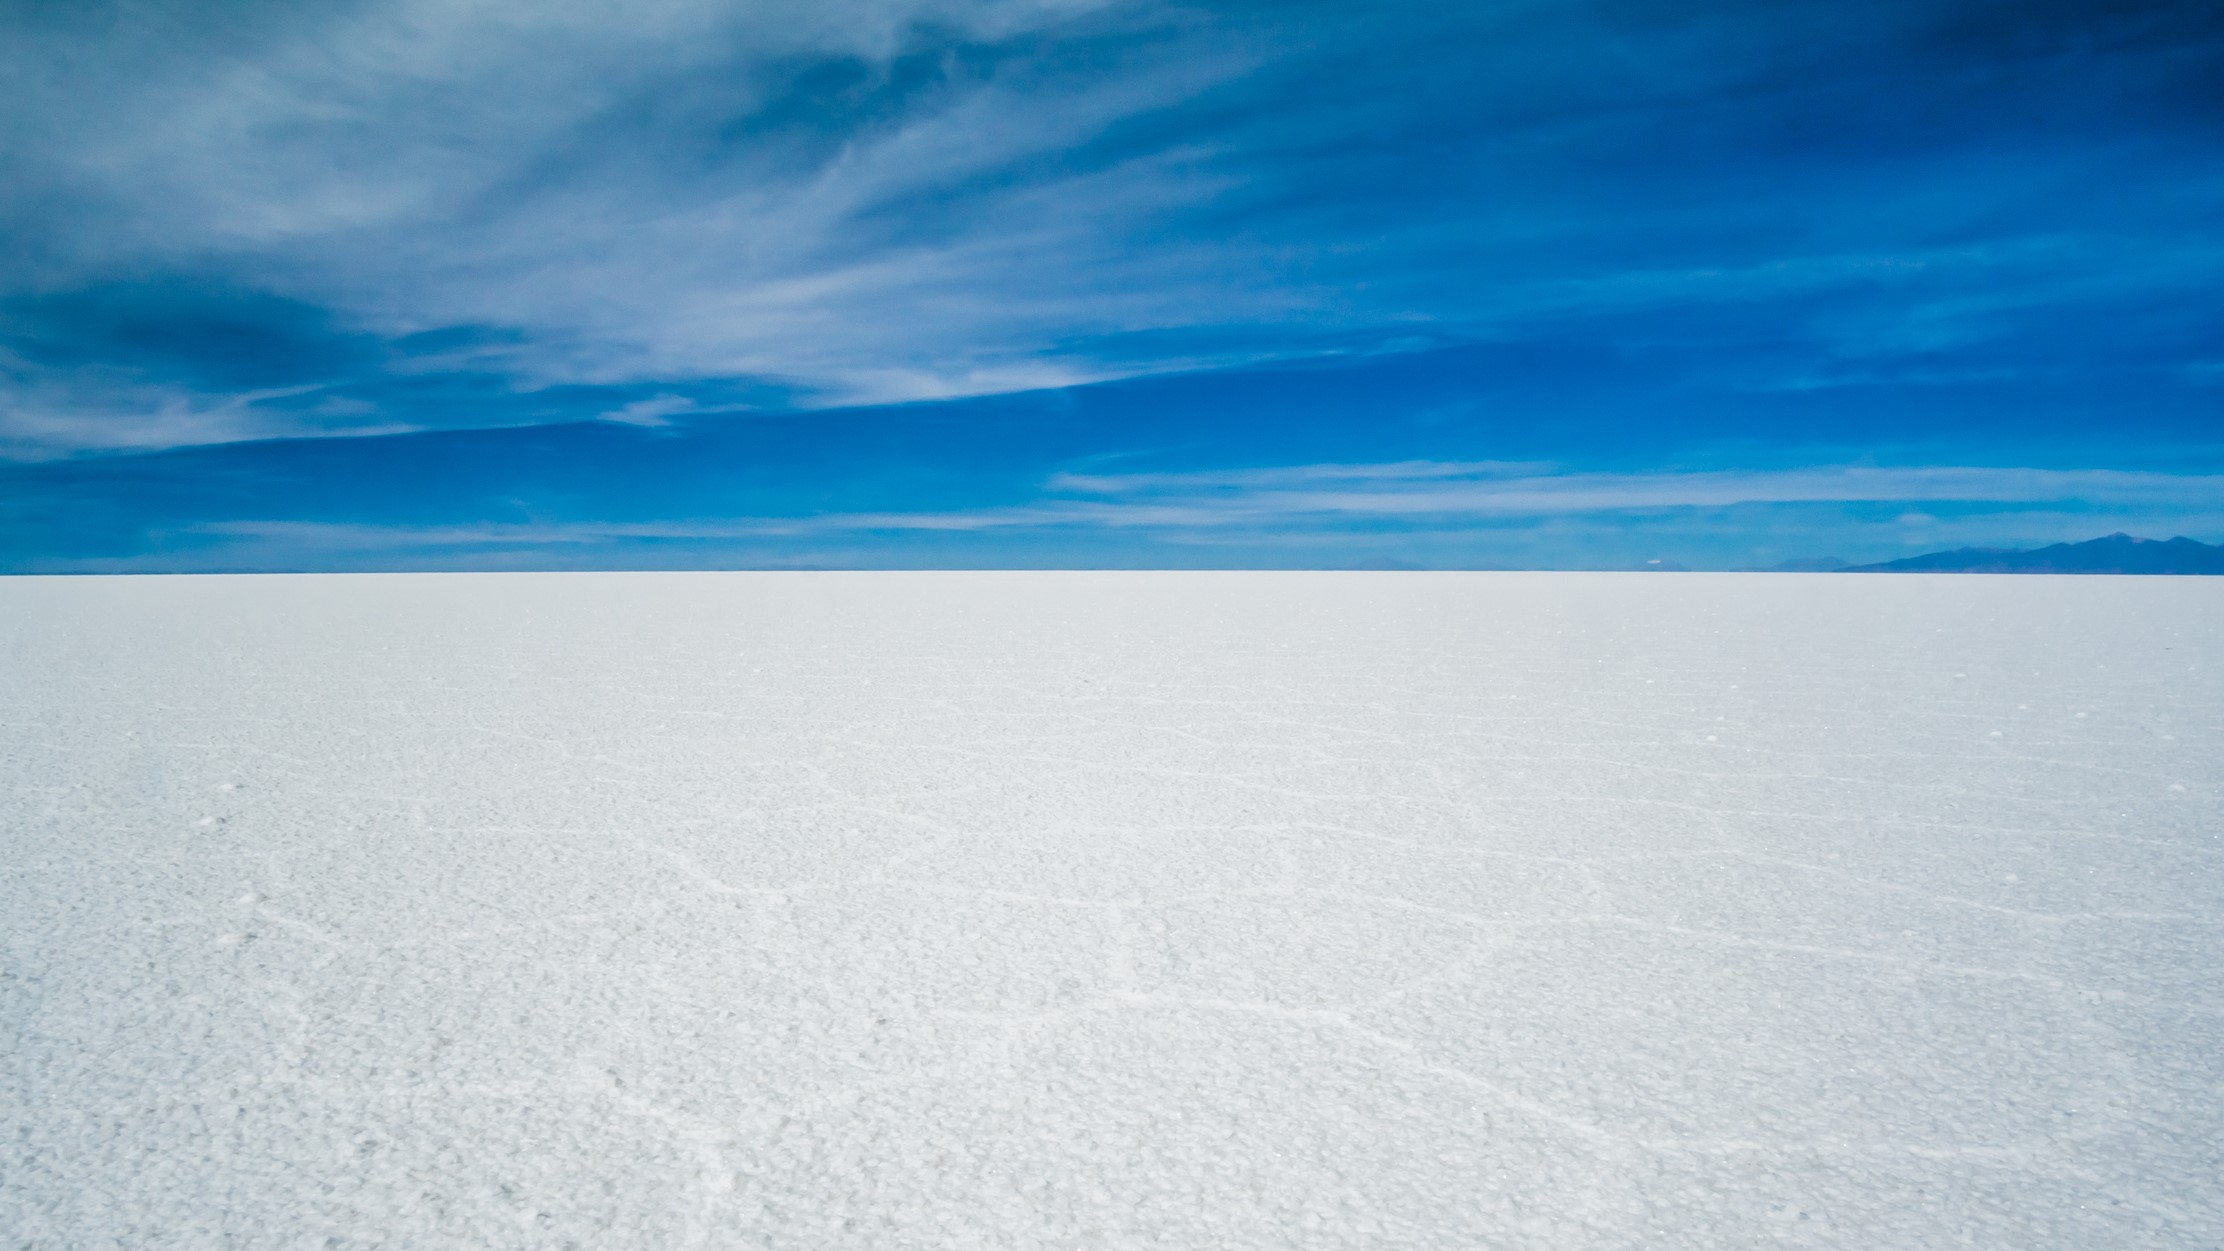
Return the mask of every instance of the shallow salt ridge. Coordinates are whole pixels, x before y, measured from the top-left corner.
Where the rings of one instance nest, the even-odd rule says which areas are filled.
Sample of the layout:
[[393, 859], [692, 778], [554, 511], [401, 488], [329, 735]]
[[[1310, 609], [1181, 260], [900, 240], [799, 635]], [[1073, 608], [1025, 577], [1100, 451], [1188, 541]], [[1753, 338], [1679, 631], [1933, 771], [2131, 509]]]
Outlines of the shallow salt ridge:
[[2224, 580], [1680, 575], [1027, 573], [0, 579], [0, 1229], [16, 1247], [1884, 1247], [2215, 1248], [2224, 1235]]

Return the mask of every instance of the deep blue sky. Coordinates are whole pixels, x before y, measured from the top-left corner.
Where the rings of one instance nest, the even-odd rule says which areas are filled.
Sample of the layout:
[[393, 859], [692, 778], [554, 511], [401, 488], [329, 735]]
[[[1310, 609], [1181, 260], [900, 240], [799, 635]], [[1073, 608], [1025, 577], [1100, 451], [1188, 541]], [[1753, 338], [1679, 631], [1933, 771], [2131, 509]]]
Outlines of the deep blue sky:
[[543, 3], [538, 0], [71, 4], [0, 7], [0, 538], [0, 569], [43, 570], [879, 565], [1205, 565], [1735, 566], [2133, 533], [2224, 537], [2224, 6], [2048, 0], [1126, 4], [1088, 0]]

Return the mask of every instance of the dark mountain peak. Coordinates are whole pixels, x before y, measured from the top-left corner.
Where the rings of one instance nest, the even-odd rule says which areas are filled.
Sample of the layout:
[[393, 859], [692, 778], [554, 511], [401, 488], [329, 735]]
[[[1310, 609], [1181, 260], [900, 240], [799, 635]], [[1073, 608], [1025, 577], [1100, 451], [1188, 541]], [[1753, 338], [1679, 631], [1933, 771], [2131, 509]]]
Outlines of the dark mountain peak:
[[1843, 572], [1906, 572], [2224, 575], [2224, 546], [2206, 544], [2180, 535], [2167, 540], [2152, 540], [2120, 532], [2078, 543], [2060, 543], [2035, 549], [1966, 548], [1847, 568]]

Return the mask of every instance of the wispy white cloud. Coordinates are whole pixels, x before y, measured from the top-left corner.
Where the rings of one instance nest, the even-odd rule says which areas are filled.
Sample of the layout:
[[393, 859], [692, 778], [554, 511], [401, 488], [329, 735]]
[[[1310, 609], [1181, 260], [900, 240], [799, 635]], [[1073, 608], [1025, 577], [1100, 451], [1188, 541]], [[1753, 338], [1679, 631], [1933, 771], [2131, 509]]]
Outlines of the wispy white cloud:
[[1620, 473], [1549, 473], [1529, 464], [1402, 462], [1376, 465], [1316, 465], [1186, 474], [1060, 475], [1047, 484], [1052, 492], [1087, 498], [1049, 499], [1017, 509], [972, 514], [987, 524], [1039, 524], [1050, 517], [1113, 525], [1253, 525], [1335, 518], [1453, 518], [1492, 515], [1538, 515], [1652, 509], [1722, 508], [1741, 504], [1895, 502], [2037, 503], [2072, 500], [2104, 505], [2213, 506], [2224, 499], [2224, 476], [2096, 470], [1937, 466], [1832, 466], [1763, 470]]
[[198, 527], [204, 533], [375, 548], [523, 543], [586, 544], [636, 540], [734, 541], [878, 532], [970, 533], [1058, 528], [1298, 534], [1360, 522], [1442, 527], [1486, 519], [1569, 517], [1639, 511], [1707, 511], [1747, 505], [1842, 504], [1909, 505], [1902, 518], [1928, 518], [1918, 508], [1958, 504], [2038, 509], [2063, 505], [2204, 515], [2224, 511], [2224, 475], [2185, 475], [2097, 470], [1935, 466], [1825, 466], [1756, 471], [1607, 473], [1544, 473], [1525, 463], [1411, 461], [1380, 464], [1307, 465], [1180, 474], [1060, 475], [1049, 480], [1041, 497], [1021, 504], [944, 510], [864, 511], [783, 517], [516, 525], [385, 527], [285, 521], [215, 523]]
[[648, 427], [663, 427], [671, 424], [669, 419], [674, 415], [693, 411], [697, 406], [693, 400], [682, 396], [662, 394], [631, 402], [598, 415], [600, 420], [624, 424]]
[[333, 397], [304, 408], [276, 409], [269, 404], [310, 394], [314, 387], [274, 387], [220, 392], [89, 371], [82, 373], [33, 373], [27, 378], [0, 378], [0, 461], [42, 461], [85, 451], [124, 452], [285, 437], [354, 436], [401, 433], [415, 428], [371, 409]]
[[[2212, 286], [2224, 259], [2197, 228], [2224, 199], [2224, 180], [2157, 163], [2117, 222], [2055, 210], [2064, 178], [2099, 184], [2126, 145], [1978, 148], [1985, 168], [1926, 156], [1934, 137], [1840, 115], [1845, 92], [1903, 75], [1936, 95], [1923, 117], [1962, 120], [1968, 100], [1897, 48], [1941, 22], [1937, 4], [1874, 5], [1862, 18], [1698, 6], [1684, 20], [1616, 18], [1586, 4], [1294, 6], [1117, 0], [370, 0], [346, 5], [51, 4], [0, 18], [0, 236], [0, 299], [152, 274], [211, 276], [330, 312], [334, 326], [386, 343], [421, 332], [488, 330], [472, 346], [364, 365], [392, 376], [470, 369], [524, 394], [575, 383], [680, 393], [706, 379], [759, 380], [801, 408], [922, 400], [1051, 387], [1378, 345], [1547, 336], [1555, 325], [1654, 314], [1671, 338], [1693, 310], [1784, 308], [1763, 337], [1801, 350], [1755, 368], [1748, 390], [2011, 376], [2030, 359], [1942, 359], [2015, 336], [2032, 308], [2090, 306]], [[242, 384], [88, 373], [40, 360], [0, 371], [0, 440], [47, 452], [348, 430], [338, 410], [273, 404]], [[1826, 135], [1872, 123], [1855, 150], [1916, 152], [1906, 162], [1790, 160], [1760, 132], [1784, 125]], [[529, 420], [493, 405], [360, 415], [356, 430]], [[1729, 359], [1751, 346], [1749, 329], [1718, 345]]]
[[1219, 491], [1257, 492], [1344, 483], [1387, 485], [1459, 479], [1491, 481], [1548, 473], [1556, 467], [1549, 463], [1485, 461], [1453, 462], [1415, 460], [1372, 464], [1334, 463], [1165, 473], [1083, 474], [1064, 472], [1053, 475], [1045, 484], [1050, 492], [1119, 497], [1162, 493], [1197, 494]]
[[146, 47], [182, 18], [130, 9], [122, 31], [23, 41], [1, 67], [29, 87], [8, 142], [20, 171], [90, 202], [87, 213], [41, 219], [43, 272], [0, 276], [53, 290], [101, 273], [211, 262], [294, 297], [339, 309], [353, 326], [389, 336], [459, 325], [502, 326], [509, 337], [474, 356], [532, 386], [754, 376], [789, 380], [809, 403], [844, 404], [941, 398], [1102, 380], [1135, 370], [1059, 348], [1073, 339], [1214, 320], [1268, 317], [1291, 300], [1240, 246], [1133, 248], [1156, 215], [1207, 203], [1226, 184], [1203, 167], [1209, 151], [1158, 144], [1075, 164], [1070, 156], [1121, 122], [1178, 104], [1257, 65], [1264, 51], [1234, 38], [1205, 43], [1181, 37], [1193, 18], [1151, 6], [1080, 0], [861, 0], [733, 6], [693, 0], [562, 5], [382, 0], [341, 10], [274, 16], [248, 29], [199, 33], [244, 46], [220, 57], [186, 39], [174, 58]]
[[1403, 462], [1377, 465], [1317, 465], [1188, 474], [1061, 475], [1050, 480], [1044, 497], [1024, 505], [943, 512], [857, 513], [758, 523], [785, 534], [849, 530], [976, 530], [1057, 526], [1169, 529], [1288, 529], [1356, 522], [1455, 523], [1463, 520], [1806, 503], [1894, 503], [2030, 505], [2070, 502], [2106, 507], [2212, 510], [2224, 505], [2224, 476], [1993, 467], [1818, 467], [1771, 470], [1628, 473], [1535, 473], [1534, 466], [1491, 463]]

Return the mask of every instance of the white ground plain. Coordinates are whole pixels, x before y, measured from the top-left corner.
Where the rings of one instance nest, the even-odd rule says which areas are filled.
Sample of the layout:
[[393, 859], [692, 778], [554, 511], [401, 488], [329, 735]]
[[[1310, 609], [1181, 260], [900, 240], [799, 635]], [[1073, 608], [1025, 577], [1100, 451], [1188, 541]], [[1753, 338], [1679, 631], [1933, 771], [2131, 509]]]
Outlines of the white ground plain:
[[2216, 1248], [2224, 1217], [2224, 579], [1438, 574], [659, 574], [0, 580], [0, 1245], [25, 1248], [1424, 1247]]

